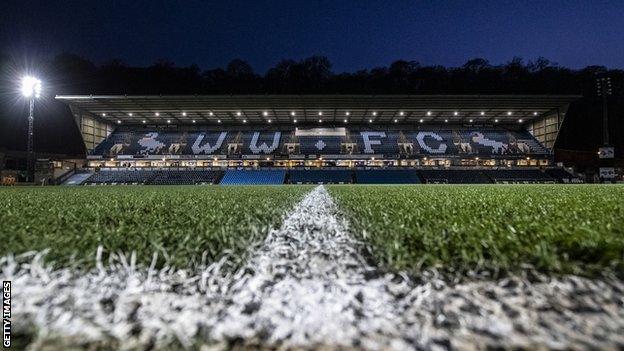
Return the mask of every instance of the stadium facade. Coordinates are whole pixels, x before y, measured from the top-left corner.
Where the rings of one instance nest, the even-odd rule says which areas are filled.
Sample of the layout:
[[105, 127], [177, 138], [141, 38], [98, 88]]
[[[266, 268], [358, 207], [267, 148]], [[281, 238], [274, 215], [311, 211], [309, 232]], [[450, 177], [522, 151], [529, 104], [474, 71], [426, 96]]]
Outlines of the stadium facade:
[[69, 105], [88, 151], [87, 166], [97, 173], [82, 180], [87, 183], [138, 183], [161, 184], [204, 183], [238, 184], [243, 183], [406, 183], [571, 182], [577, 179], [554, 164], [552, 150], [570, 104], [581, 96], [527, 95], [349, 95], [129, 96], [63, 95], [55, 98]]

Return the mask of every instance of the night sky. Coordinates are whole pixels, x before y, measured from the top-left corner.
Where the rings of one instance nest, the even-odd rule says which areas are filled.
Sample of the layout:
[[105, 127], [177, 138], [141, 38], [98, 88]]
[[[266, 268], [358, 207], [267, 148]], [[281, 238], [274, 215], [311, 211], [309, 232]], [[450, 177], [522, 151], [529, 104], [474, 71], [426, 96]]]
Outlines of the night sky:
[[364, 1], [272, 1], [250, 0], [246, 1], [154, 0], [110, 1], [3, 0], [0, 13], [0, 51], [15, 57], [51, 56], [64, 51], [81, 55], [100, 64], [116, 57], [128, 64], [143, 66], [154, 63], [158, 59], [170, 59], [178, 65], [198, 64], [202, 69], [224, 67], [232, 58], [240, 58], [249, 62], [257, 73], [263, 73], [283, 58], [299, 59], [313, 55], [326, 55], [333, 64], [334, 73], [388, 65], [396, 59], [414, 60], [426, 65], [459, 66], [472, 57], [484, 57], [494, 64], [505, 63], [516, 55], [528, 60], [543, 56], [566, 67], [579, 68], [588, 65], [604, 65], [610, 68], [624, 67], [624, 1]]

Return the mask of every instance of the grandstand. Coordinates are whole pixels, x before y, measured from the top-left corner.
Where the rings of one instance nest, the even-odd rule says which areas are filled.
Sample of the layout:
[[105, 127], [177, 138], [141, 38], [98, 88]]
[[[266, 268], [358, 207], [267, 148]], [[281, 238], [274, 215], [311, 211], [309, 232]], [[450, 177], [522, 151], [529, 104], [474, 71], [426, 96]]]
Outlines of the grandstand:
[[347, 184], [486, 183], [578, 183], [578, 178], [553, 163], [552, 149], [570, 103], [579, 96], [459, 96], [455, 95], [381, 96], [270, 96], [56, 96], [70, 107], [88, 150], [87, 169], [94, 174], [67, 181], [82, 184]]

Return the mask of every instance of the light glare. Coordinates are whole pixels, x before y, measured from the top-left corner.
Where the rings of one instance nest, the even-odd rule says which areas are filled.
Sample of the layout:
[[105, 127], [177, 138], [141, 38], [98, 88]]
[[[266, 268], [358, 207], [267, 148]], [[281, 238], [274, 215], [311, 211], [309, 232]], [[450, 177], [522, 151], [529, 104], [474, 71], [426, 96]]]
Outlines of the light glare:
[[42, 85], [40, 80], [34, 77], [30, 76], [26, 76], [22, 78], [22, 88], [21, 86], [22, 94], [26, 97], [32, 97], [39, 98], [41, 93]]

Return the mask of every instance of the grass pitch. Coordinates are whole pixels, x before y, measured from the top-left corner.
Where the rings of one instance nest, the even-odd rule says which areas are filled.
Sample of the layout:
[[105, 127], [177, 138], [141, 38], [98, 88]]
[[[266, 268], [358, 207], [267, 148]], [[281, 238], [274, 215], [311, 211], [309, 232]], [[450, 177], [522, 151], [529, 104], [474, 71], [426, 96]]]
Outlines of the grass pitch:
[[624, 186], [578, 185], [419, 185], [415, 186], [333, 186], [328, 188], [351, 220], [354, 234], [371, 244], [374, 255], [382, 265], [398, 270], [417, 270], [435, 266], [457, 271], [482, 268], [493, 270], [514, 271], [527, 264], [546, 272], [593, 274], [608, 267], [617, 272], [624, 272]]
[[286, 187], [264, 186], [254, 187], [170, 186], [162, 187], [140, 186], [119, 186], [115, 187], [84, 187], [14, 188], [0, 189], [0, 256], [49, 249], [47, 260], [63, 265], [71, 263], [91, 265], [95, 263], [94, 256], [98, 246], [102, 245], [106, 253], [136, 251], [138, 263], [149, 264], [155, 252], [159, 253], [159, 265], [168, 264], [184, 268], [201, 259], [203, 253], [207, 252], [207, 258], [209, 262], [228, 252], [239, 258], [248, 248], [250, 244], [261, 241], [269, 228], [281, 224], [284, 213], [306, 194], [312, 187]]

